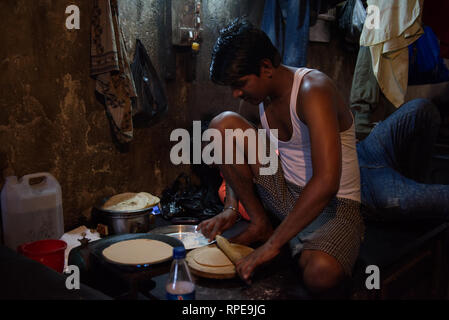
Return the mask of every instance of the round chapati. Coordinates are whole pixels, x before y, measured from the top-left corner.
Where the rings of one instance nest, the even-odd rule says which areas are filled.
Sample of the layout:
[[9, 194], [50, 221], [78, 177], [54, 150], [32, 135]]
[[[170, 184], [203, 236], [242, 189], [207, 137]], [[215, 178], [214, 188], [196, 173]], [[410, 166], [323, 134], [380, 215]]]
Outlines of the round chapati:
[[111, 211], [123, 212], [130, 211], [134, 211], [153, 207], [160, 202], [159, 198], [150, 194], [146, 192], [134, 193], [129, 193], [129, 192], [112, 196], [111, 198], [107, 200], [103, 206], [103, 209]]
[[194, 274], [200, 277], [215, 279], [227, 279], [234, 278], [236, 275], [235, 265], [231, 264], [226, 266], [220, 267], [212, 267], [203, 265], [196, 262], [195, 257], [197, 254], [205, 250], [209, 250], [211, 248], [215, 248], [219, 250], [215, 244], [213, 244], [206, 247], [197, 248], [189, 252], [186, 256], [186, 260], [189, 266], [190, 271]]
[[149, 193], [145, 192], [141, 192], [136, 195], [139, 196], [146, 197], [147, 201], [147, 207], [153, 207], [160, 203], [160, 198], [157, 197]]
[[108, 210], [112, 207], [117, 205], [123, 202], [129, 201], [133, 198], [135, 197], [136, 193], [127, 192], [127, 193], [118, 194], [111, 197], [103, 204], [103, 209], [108, 209]]
[[127, 240], [116, 243], [104, 249], [102, 253], [105, 258], [109, 261], [120, 264], [129, 265], [150, 264], [154, 264], [167, 261], [172, 257], [173, 251], [173, 247], [161, 241], [148, 239], [135, 239], [133, 240]]
[[225, 267], [234, 265], [229, 259], [219, 248], [215, 247], [208, 247], [203, 250], [198, 252], [194, 257], [195, 262], [203, 266], [210, 267]]

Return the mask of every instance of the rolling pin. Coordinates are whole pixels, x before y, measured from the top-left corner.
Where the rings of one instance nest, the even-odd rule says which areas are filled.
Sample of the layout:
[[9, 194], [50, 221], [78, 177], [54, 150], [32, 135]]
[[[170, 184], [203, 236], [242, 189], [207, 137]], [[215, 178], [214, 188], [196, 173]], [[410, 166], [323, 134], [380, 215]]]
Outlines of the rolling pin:
[[235, 247], [225, 238], [219, 235], [215, 237], [218, 248], [222, 250], [225, 255], [229, 258], [235, 266], [236, 262], [243, 258], [250, 253], [248, 252], [243, 252]]

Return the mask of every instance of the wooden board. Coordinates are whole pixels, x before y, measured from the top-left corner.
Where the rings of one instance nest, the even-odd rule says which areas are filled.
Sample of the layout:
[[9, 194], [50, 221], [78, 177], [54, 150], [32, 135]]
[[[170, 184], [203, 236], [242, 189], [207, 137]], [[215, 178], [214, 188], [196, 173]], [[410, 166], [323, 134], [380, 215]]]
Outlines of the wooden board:
[[[236, 272], [234, 264], [229, 259], [229, 265], [223, 266], [208, 266], [198, 263], [195, 257], [200, 254], [204, 254], [205, 251], [210, 250], [220, 250], [215, 244], [195, 249], [189, 252], [186, 257], [186, 260], [192, 273], [200, 277], [215, 279], [230, 279], [236, 277]], [[245, 256], [255, 250], [251, 248], [241, 245], [235, 244], [231, 244], [236, 250], [240, 250], [245, 253]]]

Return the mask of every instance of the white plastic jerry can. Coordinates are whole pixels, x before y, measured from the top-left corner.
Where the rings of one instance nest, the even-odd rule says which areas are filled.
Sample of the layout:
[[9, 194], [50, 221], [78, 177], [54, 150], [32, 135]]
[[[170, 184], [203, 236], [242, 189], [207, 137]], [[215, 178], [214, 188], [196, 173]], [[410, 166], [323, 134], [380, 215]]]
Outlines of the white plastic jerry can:
[[[6, 181], [1, 193], [1, 201], [4, 243], [11, 249], [16, 250], [18, 245], [29, 242], [46, 239], [59, 239], [64, 233], [64, 226], [61, 189], [57, 180], [50, 173], [37, 173], [26, 175], [19, 179], [15, 176], [6, 177]], [[39, 180], [39, 183], [33, 183], [34, 180]]]

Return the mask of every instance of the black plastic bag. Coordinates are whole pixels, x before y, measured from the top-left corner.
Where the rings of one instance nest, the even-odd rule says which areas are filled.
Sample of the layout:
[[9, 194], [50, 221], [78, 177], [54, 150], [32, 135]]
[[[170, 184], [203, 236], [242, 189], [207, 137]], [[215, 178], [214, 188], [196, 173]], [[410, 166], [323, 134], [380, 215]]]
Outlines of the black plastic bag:
[[147, 127], [157, 120], [159, 116], [166, 112], [168, 108], [167, 101], [163, 88], [156, 71], [144, 46], [138, 38], [136, 44], [136, 48], [134, 60], [131, 65], [131, 69], [137, 94], [137, 98], [134, 106], [133, 107], [133, 121], [134, 127]]
[[182, 172], [177, 178], [172, 184], [172, 185], [163, 191], [161, 199], [162, 213], [163, 218], [169, 220], [173, 218], [187, 217], [196, 218], [200, 220], [207, 219], [219, 213], [223, 210], [223, 205], [218, 197], [218, 187], [215, 187], [215, 184], [203, 184], [199, 186], [192, 184], [190, 177], [186, 174]]

